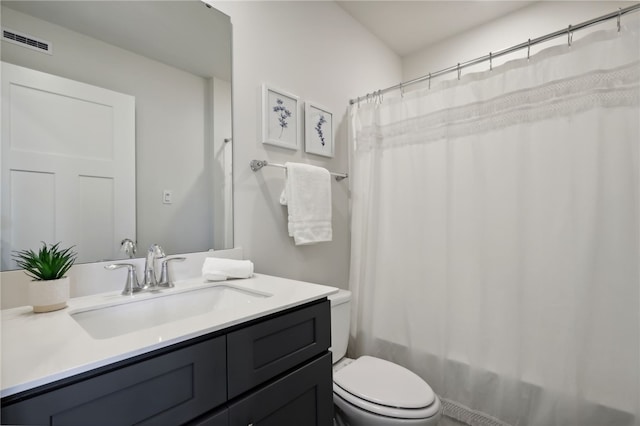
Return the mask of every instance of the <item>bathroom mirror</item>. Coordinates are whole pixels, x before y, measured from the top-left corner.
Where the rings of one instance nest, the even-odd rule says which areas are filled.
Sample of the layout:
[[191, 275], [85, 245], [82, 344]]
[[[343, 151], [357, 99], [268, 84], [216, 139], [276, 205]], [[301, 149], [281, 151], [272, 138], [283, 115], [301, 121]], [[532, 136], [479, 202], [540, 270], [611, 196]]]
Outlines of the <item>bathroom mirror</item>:
[[[137, 257], [143, 257], [151, 243], [161, 244], [167, 255], [233, 247], [231, 96], [231, 25], [229, 17], [198, 0], [164, 1], [2, 1], [2, 139], [2, 270], [15, 269], [10, 250], [37, 249], [43, 241], [77, 246], [78, 263], [128, 258], [121, 245], [125, 237], [137, 242]], [[15, 74], [16, 81], [5, 81], [5, 77]]]

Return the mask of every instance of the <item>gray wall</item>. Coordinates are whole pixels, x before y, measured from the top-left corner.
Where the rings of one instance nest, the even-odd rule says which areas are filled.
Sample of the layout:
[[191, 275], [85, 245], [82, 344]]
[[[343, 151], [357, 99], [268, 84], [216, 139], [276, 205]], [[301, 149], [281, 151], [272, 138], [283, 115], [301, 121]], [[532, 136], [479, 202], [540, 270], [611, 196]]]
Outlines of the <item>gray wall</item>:
[[[334, 3], [321, 1], [295, 2], [241, 2], [211, 1], [214, 7], [231, 17], [233, 27], [234, 173], [234, 246], [243, 247], [245, 258], [253, 260], [258, 272], [346, 288], [348, 284], [350, 251], [349, 238], [349, 179], [333, 185], [333, 242], [297, 248], [287, 233], [287, 210], [277, 202], [284, 183], [284, 171], [270, 167], [254, 174], [248, 166], [251, 159], [265, 159], [277, 163], [292, 161], [305, 162], [340, 172], [348, 172], [347, 125], [348, 99], [400, 82], [401, 76], [400, 58]], [[260, 126], [260, 88], [263, 82], [298, 95], [302, 101], [308, 100], [326, 106], [333, 112], [334, 122], [335, 157], [331, 159], [304, 153], [304, 149], [295, 152], [262, 144]], [[144, 153], [155, 152], [152, 164], [161, 167], [164, 163], [157, 155], [166, 154], [166, 158], [177, 158], [192, 165], [196, 173], [184, 181], [185, 187], [198, 188], [198, 172], [203, 167], [201, 155], [190, 156], [186, 153], [156, 149], [161, 135], [155, 135], [144, 147]], [[171, 90], [171, 96], [182, 97], [184, 91], [171, 89], [158, 84], [150, 92]], [[156, 202], [155, 193], [163, 189], [160, 184], [150, 195], [148, 202]], [[149, 70], [143, 74], [161, 78], [161, 72]], [[169, 135], [172, 142], [183, 140], [182, 135]], [[166, 240], [159, 229], [157, 242]], [[128, 92], [131, 87], [120, 87], [119, 91]], [[186, 210], [178, 215], [190, 219]], [[105, 64], [92, 64], [98, 68]], [[152, 179], [150, 172], [145, 179]]]
[[[251, 159], [266, 159], [275, 163], [294, 161], [325, 167], [332, 171], [348, 172], [347, 125], [348, 99], [399, 82], [401, 77], [400, 59], [333, 2], [264, 2], [256, 1], [240, 2], [212, 1], [213, 6], [230, 16], [233, 27], [234, 171], [235, 245], [243, 247], [245, 256], [253, 261], [258, 272], [345, 288], [348, 284], [350, 250], [349, 237], [349, 180], [332, 183], [333, 209], [333, 241], [310, 246], [295, 246], [287, 231], [287, 210], [277, 202], [284, 183], [284, 171], [276, 168], [265, 168], [255, 174], [249, 169]], [[331, 159], [304, 153], [304, 149], [295, 152], [261, 144], [260, 109], [260, 87], [263, 82], [299, 96], [302, 101], [309, 100], [325, 106], [333, 112], [335, 133], [335, 157]]]

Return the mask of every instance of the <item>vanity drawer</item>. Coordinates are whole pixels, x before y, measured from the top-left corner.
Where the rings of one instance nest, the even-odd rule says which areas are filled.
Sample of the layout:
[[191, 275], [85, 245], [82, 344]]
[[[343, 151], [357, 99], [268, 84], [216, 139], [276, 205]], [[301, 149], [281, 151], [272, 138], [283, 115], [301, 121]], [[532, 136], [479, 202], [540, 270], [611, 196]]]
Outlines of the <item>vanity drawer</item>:
[[226, 402], [226, 364], [225, 337], [222, 336], [196, 344], [75, 383], [60, 387], [49, 392], [2, 407], [2, 424], [75, 425], [179, 424]]
[[227, 334], [228, 380], [228, 395], [230, 399], [294, 367], [327, 350], [330, 345], [330, 302], [325, 300]]
[[272, 382], [230, 405], [228, 411], [230, 425], [251, 425], [272, 426], [293, 425], [316, 426], [329, 426], [333, 425], [332, 375], [332, 354], [328, 352], [320, 357]]

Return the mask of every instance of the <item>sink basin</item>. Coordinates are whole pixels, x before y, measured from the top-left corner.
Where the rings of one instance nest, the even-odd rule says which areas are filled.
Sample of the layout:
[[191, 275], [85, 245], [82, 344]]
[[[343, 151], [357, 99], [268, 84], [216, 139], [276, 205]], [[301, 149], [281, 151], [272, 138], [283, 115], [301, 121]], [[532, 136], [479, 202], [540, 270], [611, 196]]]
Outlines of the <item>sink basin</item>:
[[213, 311], [232, 309], [263, 299], [271, 295], [254, 292], [225, 285], [190, 290], [178, 293], [162, 294], [155, 297], [139, 300], [128, 301], [121, 304], [85, 309], [81, 311], [70, 312], [71, 317], [95, 339], [106, 339], [132, 332], [203, 314]]

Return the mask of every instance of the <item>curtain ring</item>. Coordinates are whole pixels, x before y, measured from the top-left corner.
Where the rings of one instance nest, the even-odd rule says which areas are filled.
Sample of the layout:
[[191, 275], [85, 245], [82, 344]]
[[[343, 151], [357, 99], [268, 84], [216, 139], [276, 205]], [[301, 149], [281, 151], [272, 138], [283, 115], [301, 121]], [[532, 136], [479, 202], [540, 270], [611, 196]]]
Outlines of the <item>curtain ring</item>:
[[428, 84], [428, 89], [431, 89], [431, 73], [429, 73]]
[[572, 25], [569, 25], [567, 30], [568, 40], [568, 45], [570, 48], [572, 44], [572, 40], [573, 32], [571, 31]]
[[531, 59], [530, 58], [531, 39], [529, 37], [528, 41], [527, 56], [527, 60]]
[[460, 63], [458, 63], [457, 66], [458, 76], [458, 80], [460, 80], [461, 76], [461, 72]]
[[621, 30], [621, 9], [620, 7], [618, 11], [617, 22], [617, 31], [620, 32]]
[[383, 91], [381, 90], [379, 90], [379, 104], [382, 104], [384, 99]]
[[404, 98], [405, 92], [404, 94], [404, 89], [403, 82], [400, 82], [399, 85], [400, 92], [401, 94], [401, 98]]
[[490, 70], [491, 72], [492, 70], [492, 52], [489, 53]]

